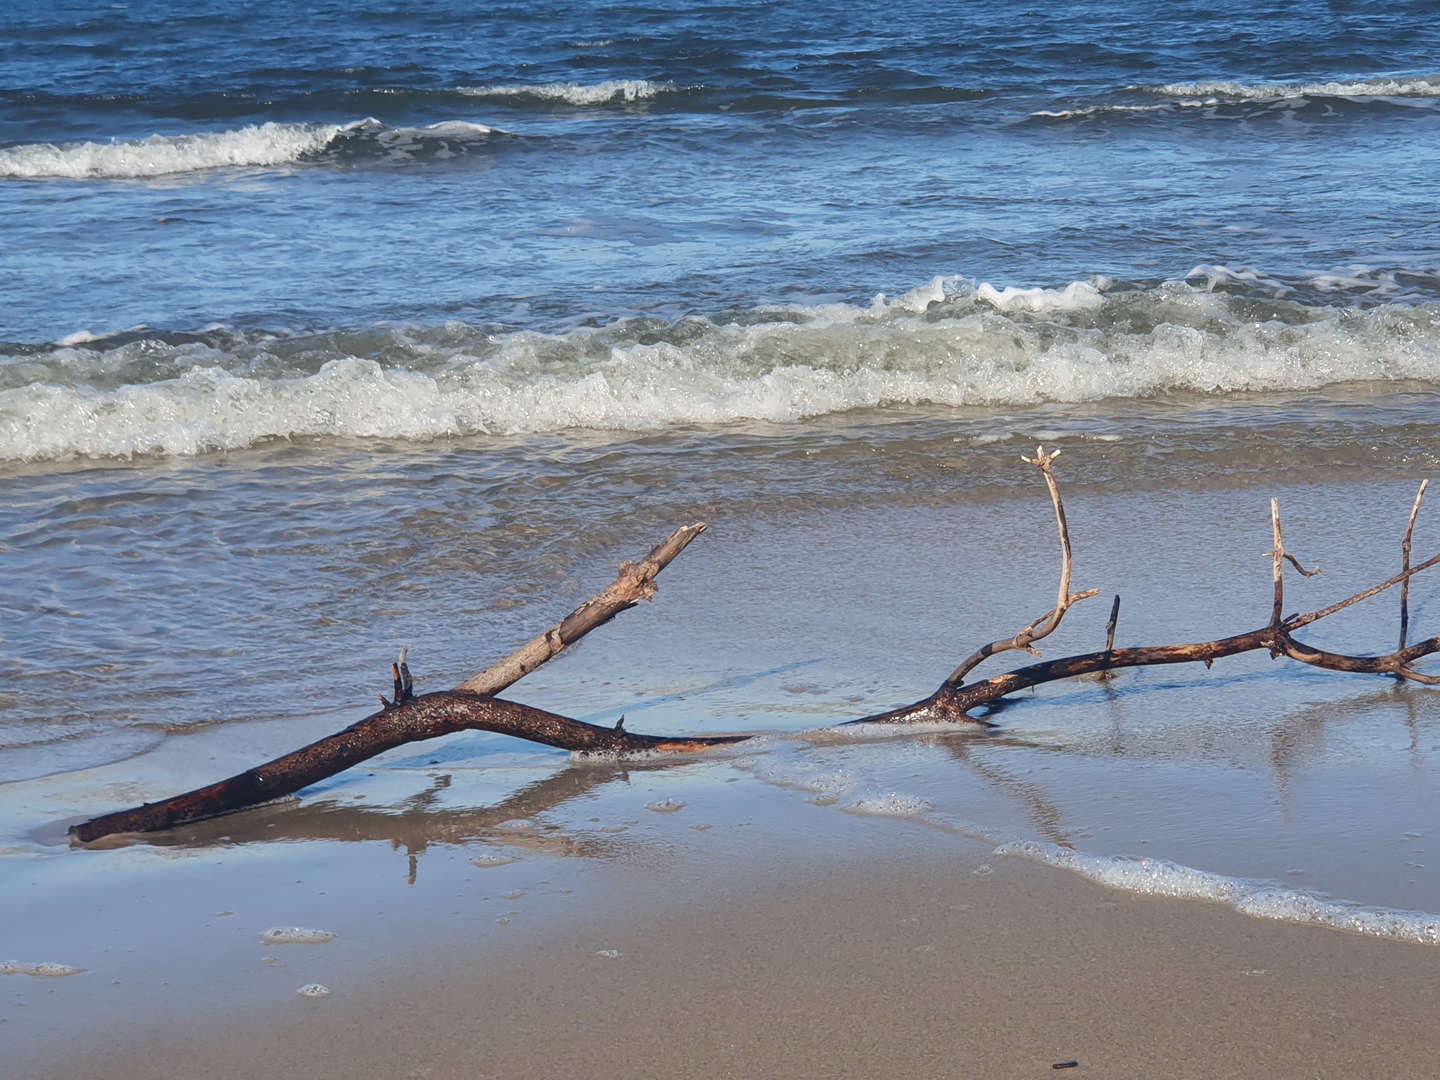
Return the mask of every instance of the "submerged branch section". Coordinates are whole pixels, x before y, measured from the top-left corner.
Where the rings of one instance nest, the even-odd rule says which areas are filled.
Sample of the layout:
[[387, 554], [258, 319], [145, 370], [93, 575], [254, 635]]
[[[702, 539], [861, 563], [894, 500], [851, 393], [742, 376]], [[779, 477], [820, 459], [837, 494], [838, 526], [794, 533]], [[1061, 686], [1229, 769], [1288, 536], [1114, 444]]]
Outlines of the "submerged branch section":
[[[242, 773], [180, 795], [94, 818], [69, 829], [74, 842], [87, 843], [115, 834], [157, 831], [234, 811], [291, 794], [394, 747], [463, 730], [487, 730], [582, 753], [622, 755], [643, 752], [686, 754], [751, 738], [743, 734], [712, 736], [660, 736], [626, 732], [623, 719], [610, 729], [493, 696], [616, 615], [655, 593], [654, 577], [706, 528], [698, 524], [680, 528], [637, 563], [623, 563], [616, 580], [598, 595], [504, 659], [452, 690], [414, 696], [405, 650], [391, 670], [394, 700], [381, 699], [381, 710], [336, 733]], [[1438, 685], [1440, 678], [1415, 671], [1413, 663], [1440, 650], [1440, 636], [1405, 646], [1409, 579], [1440, 562], [1440, 554], [1411, 567], [1410, 543], [1424, 485], [1416, 498], [1404, 536], [1401, 572], [1377, 585], [1311, 613], [1283, 616], [1285, 563], [1311, 576], [1284, 547], [1277, 502], [1271, 501], [1273, 598], [1270, 619], [1264, 626], [1224, 638], [1193, 643], [1114, 648], [1119, 598], [1112, 605], [1105, 650], [1039, 662], [966, 685], [962, 680], [976, 666], [997, 652], [1017, 650], [1040, 656], [1033, 643], [1053, 633], [1072, 605], [1098, 591], [1070, 592], [1072, 553], [1066, 516], [1052, 467], [1057, 454], [1040, 450], [1029, 462], [1042, 472], [1055, 512], [1062, 559], [1056, 606], [1017, 633], [980, 647], [926, 699], [847, 723], [898, 724], [932, 722], [986, 724], [971, 713], [1024, 689], [1059, 680], [1141, 666], [1204, 662], [1262, 649], [1306, 664], [1344, 672], [1382, 674]], [[1381, 656], [1346, 655], [1314, 648], [1294, 638], [1295, 631], [1396, 585], [1402, 584], [1400, 649]]]
[[245, 772], [171, 798], [102, 816], [72, 827], [69, 834], [83, 843], [116, 833], [156, 831], [200, 820], [288, 795], [390, 749], [409, 743], [465, 730], [481, 730], [505, 734], [574, 751], [615, 754], [642, 752], [694, 752], [710, 746], [739, 741], [747, 736], [663, 737], [626, 733], [621, 725], [607, 729], [519, 703], [456, 689], [412, 697], [407, 696], [343, 730]]

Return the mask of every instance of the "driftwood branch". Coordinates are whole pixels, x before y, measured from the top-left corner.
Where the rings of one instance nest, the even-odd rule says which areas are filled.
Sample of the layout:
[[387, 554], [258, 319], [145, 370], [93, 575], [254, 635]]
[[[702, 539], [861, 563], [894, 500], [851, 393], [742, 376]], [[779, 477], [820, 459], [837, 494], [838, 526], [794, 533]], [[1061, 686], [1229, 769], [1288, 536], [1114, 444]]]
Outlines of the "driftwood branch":
[[[1408, 520], [1402, 543], [1402, 572], [1408, 570], [1410, 565], [1413, 532], [1420, 506], [1429, 483], [1428, 478], [1421, 481]], [[1409, 624], [1409, 578], [1402, 583], [1400, 602], [1400, 622], [1398, 648], [1402, 649], [1405, 647]]]
[[[690, 753], [751, 738], [743, 734], [695, 737], [627, 733], [622, 720], [610, 729], [493, 696], [620, 612], [655, 594], [654, 577], [706, 528], [699, 524], [677, 530], [637, 564], [624, 563], [614, 583], [511, 655], [452, 690], [415, 696], [405, 649], [391, 669], [393, 700], [381, 697], [381, 710], [341, 731], [243, 773], [178, 796], [92, 819], [69, 829], [75, 842], [90, 842], [112, 834], [156, 831], [240, 809], [290, 794], [393, 747], [462, 730], [488, 730], [587, 754]], [[1316, 611], [1283, 616], [1285, 563], [1308, 577], [1314, 575], [1285, 550], [1277, 501], [1271, 503], [1273, 591], [1269, 621], [1251, 631], [1205, 642], [1114, 648], [1119, 596], [1111, 607], [1105, 650], [1043, 661], [965, 685], [963, 678], [985, 659], [1002, 651], [1025, 651], [1038, 656], [1034, 643], [1053, 633], [1072, 605], [1098, 591], [1069, 592], [1073, 559], [1066, 516], [1052, 466], [1057, 454], [1040, 451], [1029, 462], [1042, 472], [1055, 512], [1062, 559], [1056, 606], [1012, 636], [980, 647], [927, 698], [888, 712], [860, 718], [849, 723], [903, 724], [930, 721], [989, 724], [971, 713], [1021, 690], [1066, 678], [1110, 673], [1130, 667], [1203, 662], [1258, 650], [1335, 671], [1387, 675], [1437, 685], [1440, 679], [1414, 670], [1413, 663], [1440, 650], [1440, 636], [1407, 645], [1409, 579], [1440, 562], [1440, 553], [1411, 567], [1411, 538], [1425, 484], [1415, 501], [1405, 533], [1401, 571], [1385, 581]], [[1402, 585], [1400, 649], [1377, 657], [1321, 651], [1295, 638], [1296, 631], [1397, 585]]]
[[615, 581], [603, 591], [505, 658], [460, 685], [457, 690], [487, 696], [498, 693], [547, 661], [584, 635], [607, 622], [621, 612], [636, 605], [641, 599], [650, 600], [656, 594], [655, 576], [707, 528], [703, 522], [678, 529], [637, 563], [623, 562]]
[[744, 736], [669, 738], [624, 732], [623, 721], [608, 729], [493, 696], [617, 614], [656, 594], [654, 577], [706, 528], [700, 523], [678, 529], [637, 563], [624, 562], [615, 581], [548, 630], [454, 690], [415, 696], [405, 648], [392, 668], [394, 700], [380, 696], [381, 710], [339, 732], [235, 776], [168, 799], [92, 819], [69, 829], [75, 839], [88, 842], [114, 833], [157, 831], [285, 796], [396, 746], [462, 730], [488, 730], [580, 752], [620, 754], [642, 751], [692, 752], [706, 746], [737, 741]]
[[1003, 651], [1020, 650], [1038, 657], [1042, 654], [1032, 644], [1046, 637], [1058, 627], [1065, 614], [1074, 603], [1098, 594], [1099, 589], [1092, 589], [1076, 594], [1069, 593], [1073, 561], [1068, 524], [1052, 464], [1061, 452], [1056, 450], [1048, 454], [1039, 445], [1035, 458], [1021, 457], [1022, 461], [1039, 469], [1044, 477], [1055, 513], [1062, 557], [1061, 571], [1056, 605], [1008, 639], [995, 641], [984, 645], [964, 661], [946, 680], [947, 685], [959, 686], [969, 672], [989, 657]]

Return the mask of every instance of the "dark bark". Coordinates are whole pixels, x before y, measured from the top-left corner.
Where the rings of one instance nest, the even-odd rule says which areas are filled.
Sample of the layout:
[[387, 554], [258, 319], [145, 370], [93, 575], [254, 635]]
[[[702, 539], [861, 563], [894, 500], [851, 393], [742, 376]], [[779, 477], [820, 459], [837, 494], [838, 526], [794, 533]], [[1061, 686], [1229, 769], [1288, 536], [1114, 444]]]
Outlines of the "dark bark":
[[[462, 730], [492, 731], [583, 753], [618, 755], [651, 752], [683, 754], [749, 739], [747, 735], [668, 737], [626, 732], [622, 722], [608, 729], [492, 696], [596, 627], [655, 592], [654, 577], [705, 528], [703, 523], [678, 530], [636, 564], [623, 563], [617, 580], [590, 601], [499, 663], [453, 690], [413, 697], [404, 652], [393, 669], [394, 701], [349, 728], [233, 777], [165, 800], [95, 818], [69, 829], [73, 839], [86, 843], [114, 833], [156, 831], [218, 815], [288, 795], [393, 747]], [[1069, 593], [1072, 559], [1064, 510], [1052, 470], [1054, 456], [1041, 450], [1029, 461], [1043, 473], [1055, 511], [1063, 558], [1056, 607], [1012, 636], [981, 647], [926, 699], [847, 723], [910, 724], [929, 722], [991, 724], [971, 714], [1020, 690], [1055, 681], [1133, 667], [1202, 662], [1257, 650], [1337, 671], [1397, 676], [1431, 684], [1440, 680], [1412, 669], [1413, 662], [1440, 650], [1440, 638], [1433, 637], [1382, 656], [1356, 656], [1315, 649], [1294, 638], [1293, 632], [1415, 576], [1440, 562], [1439, 554], [1414, 567], [1409, 566], [1410, 537], [1420, 500], [1418, 495], [1405, 536], [1402, 571], [1384, 582], [1320, 610], [1283, 618], [1285, 562], [1311, 576], [1284, 548], [1278, 508], [1272, 499], [1274, 596], [1270, 623], [1245, 633], [1198, 643], [1113, 648], [1119, 597], [1112, 608], [1105, 650], [1036, 663], [966, 685], [963, 680], [972, 669], [998, 651], [1021, 650], [1039, 655], [1033, 644], [1055, 630], [1072, 604], [1097, 592]], [[1402, 600], [1402, 625], [1408, 622], [1408, 604]]]
[[744, 740], [744, 735], [672, 738], [628, 733], [620, 726], [606, 729], [526, 705], [455, 689], [413, 697], [405, 697], [347, 728], [269, 762], [220, 781], [168, 799], [99, 817], [72, 827], [69, 834], [84, 843], [115, 833], [166, 829], [285, 796], [394, 747], [463, 730], [485, 730], [514, 736], [574, 751], [601, 754], [652, 752], [692, 753], [706, 747]]

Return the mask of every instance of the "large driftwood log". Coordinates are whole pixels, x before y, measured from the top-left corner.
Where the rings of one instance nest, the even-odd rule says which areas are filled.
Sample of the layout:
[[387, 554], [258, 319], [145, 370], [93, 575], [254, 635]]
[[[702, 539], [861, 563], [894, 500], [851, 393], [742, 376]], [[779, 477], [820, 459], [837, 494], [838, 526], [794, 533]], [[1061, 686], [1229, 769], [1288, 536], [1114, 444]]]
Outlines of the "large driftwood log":
[[[619, 613], [655, 595], [655, 576], [706, 528], [700, 523], [677, 530], [637, 564], [623, 563], [617, 579], [605, 590], [503, 660], [451, 690], [415, 696], [404, 649], [392, 670], [394, 700], [381, 699], [382, 709], [347, 728], [243, 773], [171, 798], [94, 818], [69, 829], [75, 842], [87, 843], [113, 834], [157, 831], [242, 809], [292, 793], [393, 747], [462, 730], [492, 731], [583, 753], [623, 755], [641, 752], [688, 753], [745, 740], [751, 735], [668, 737], [627, 732], [622, 721], [608, 729], [493, 696]], [[1023, 458], [1042, 473], [1055, 513], [1061, 551], [1061, 574], [1055, 606], [1008, 638], [985, 644], [964, 661], [929, 697], [897, 709], [847, 722], [889, 724], [940, 722], [990, 724], [972, 713], [1020, 690], [1063, 679], [1107, 673], [1129, 667], [1202, 662], [1262, 649], [1303, 663], [1338, 671], [1387, 675], [1434, 685], [1440, 678], [1414, 670], [1414, 662], [1440, 650], [1440, 636], [1406, 645], [1409, 578], [1440, 563], [1440, 554], [1411, 567], [1411, 538], [1426, 484], [1420, 486], [1404, 535], [1400, 573], [1326, 608], [1284, 617], [1284, 564], [1312, 576], [1284, 547], [1277, 502], [1271, 501], [1274, 594], [1270, 622], [1245, 633], [1198, 643], [1113, 648], [1119, 596], [1112, 605], [1105, 650], [1039, 662], [968, 684], [964, 677], [989, 657], [1008, 650], [1040, 655], [1033, 644], [1053, 633], [1071, 607], [1099, 590], [1070, 593], [1073, 559], [1066, 516], [1052, 466], [1057, 455], [1039, 448], [1034, 458]], [[1295, 631], [1397, 585], [1402, 585], [1400, 648], [1380, 656], [1338, 654], [1312, 647], [1294, 638]]]

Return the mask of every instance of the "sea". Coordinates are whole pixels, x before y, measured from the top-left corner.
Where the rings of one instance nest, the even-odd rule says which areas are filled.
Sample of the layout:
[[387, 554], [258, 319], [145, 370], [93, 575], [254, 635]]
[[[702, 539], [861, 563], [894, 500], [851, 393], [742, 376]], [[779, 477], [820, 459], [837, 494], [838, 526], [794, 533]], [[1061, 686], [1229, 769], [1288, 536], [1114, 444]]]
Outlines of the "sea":
[[[1269, 499], [1278, 497], [1288, 550], [1323, 574], [1288, 581], [1287, 610], [1315, 609], [1395, 574], [1418, 485], [1440, 465], [1440, 21], [1418, 0], [1075, 1], [1062, 4], [509, 3], [10, 0], [0, 12], [0, 902], [0, 972], [104, 971], [103, 949], [47, 918], [63, 897], [124, 895], [160, 868], [366, 860], [423, 891], [437, 848], [480, 866], [528, 835], [533, 858], [626, 858], [620, 831], [641, 821], [741, 827], [752, 799], [790, 801], [796, 831], [815, 813], [889, 819], [894, 833], [1056, 864], [1109, 885], [1425, 945], [1440, 941], [1440, 690], [1254, 656], [1038, 688], [993, 711], [994, 728], [827, 732], [831, 725], [923, 697], [979, 644], [1008, 637], [1053, 604], [1060, 556], [1046, 487], [1021, 457], [1052, 446], [1075, 549], [1074, 589], [1098, 588], [1041, 647], [1048, 657], [1099, 648], [1118, 592], [1118, 645], [1204, 640], [1264, 625], [1272, 604]], [[422, 691], [452, 687], [558, 619], [678, 525], [710, 527], [661, 577], [659, 593], [510, 690], [521, 701], [639, 732], [758, 732], [757, 741], [681, 764], [596, 762], [484, 733], [402, 748], [279, 804], [97, 852], [69, 845], [68, 824], [215, 780], [355, 721], [371, 710], [403, 645]], [[1311, 628], [1308, 642], [1362, 655], [1396, 648], [1400, 606], [1394, 590]], [[1412, 641], [1436, 631], [1436, 585], [1419, 576], [1408, 596]], [[1440, 548], [1440, 509], [1420, 507], [1414, 560]], [[976, 677], [1031, 660], [1013, 652], [992, 658]]]

